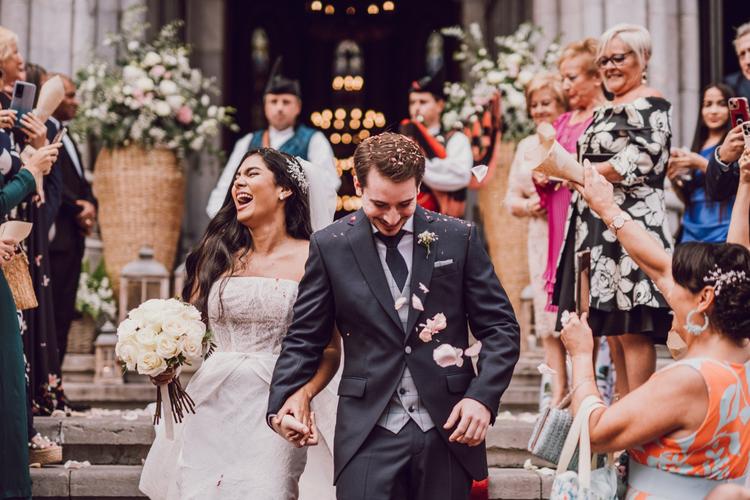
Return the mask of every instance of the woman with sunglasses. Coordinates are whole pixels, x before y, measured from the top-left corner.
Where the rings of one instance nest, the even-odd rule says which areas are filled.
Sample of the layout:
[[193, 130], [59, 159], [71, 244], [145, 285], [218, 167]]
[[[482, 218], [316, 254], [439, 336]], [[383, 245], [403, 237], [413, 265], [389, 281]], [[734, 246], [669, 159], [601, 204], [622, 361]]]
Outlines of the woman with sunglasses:
[[644, 383], [654, 371], [656, 358], [654, 342], [664, 343], [671, 321], [667, 303], [654, 284], [626, 253], [614, 235], [625, 220], [637, 220], [663, 248], [671, 250], [672, 242], [666, 219], [663, 188], [667, 162], [669, 158], [671, 135], [670, 121], [671, 105], [658, 91], [647, 86], [645, 75], [651, 51], [650, 33], [641, 26], [621, 24], [609, 29], [601, 36], [597, 61], [605, 87], [614, 96], [613, 100], [596, 109], [592, 123], [578, 140], [579, 160], [589, 160], [599, 173], [615, 185], [615, 199], [623, 211], [622, 220], [618, 219], [609, 228], [591, 210], [577, 192], [572, 199], [565, 239], [556, 281], [553, 302], [559, 306], [558, 325], [563, 312], [575, 310], [575, 253], [585, 250], [591, 251], [591, 274], [589, 322], [595, 336], [608, 336], [615, 366], [617, 391], [621, 397]]

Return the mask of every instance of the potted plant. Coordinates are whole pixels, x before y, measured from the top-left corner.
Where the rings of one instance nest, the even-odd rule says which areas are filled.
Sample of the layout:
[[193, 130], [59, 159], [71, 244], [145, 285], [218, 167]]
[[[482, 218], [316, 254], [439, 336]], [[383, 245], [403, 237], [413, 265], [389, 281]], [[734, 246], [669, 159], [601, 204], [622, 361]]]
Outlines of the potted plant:
[[81, 105], [77, 118], [70, 129], [78, 135], [93, 140], [102, 147], [96, 161], [93, 188], [99, 202], [99, 225], [110, 279], [117, 286], [119, 273], [123, 266], [137, 257], [139, 248], [150, 245], [154, 250], [155, 258], [169, 269], [173, 267], [184, 207], [185, 174], [182, 161], [186, 155], [206, 151], [210, 154], [219, 154], [211, 141], [223, 126], [234, 127], [231, 108], [212, 105], [210, 96], [219, 94], [212, 79], [205, 77], [200, 70], [191, 66], [189, 59], [190, 49], [177, 37], [182, 22], [178, 21], [165, 25], [151, 42], [142, 42], [144, 26], [130, 19], [124, 23], [122, 33], [110, 36], [106, 43], [115, 47], [118, 57], [114, 63], [93, 62], [76, 74]]

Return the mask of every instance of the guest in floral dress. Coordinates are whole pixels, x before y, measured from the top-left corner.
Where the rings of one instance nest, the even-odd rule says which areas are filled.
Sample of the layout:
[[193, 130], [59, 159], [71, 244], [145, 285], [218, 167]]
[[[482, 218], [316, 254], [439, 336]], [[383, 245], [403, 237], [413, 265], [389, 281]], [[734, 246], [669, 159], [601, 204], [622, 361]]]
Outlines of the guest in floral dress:
[[[671, 138], [671, 105], [658, 91], [645, 85], [644, 77], [651, 50], [650, 35], [645, 28], [633, 25], [617, 25], [602, 35], [597, 63], [609, 91], [614, 94], [614, 100], [596, 109], [592, 123], [578, 141], [580, 160], [590, 161], [598, 171], [615, 184], [615, 199], [626, 214], [641, 223], [663, 248], [671, 251], [672, 243], [667, 221], [663, 188]], [[591, 253], [590, 323], [595, 336], [617, 336], [623, 348], [623, 359], [614, 358], [620, 396], [642, 385], [654, 372], [656, 359], [654, 342], [665, 342], [671, 319], [665, 299], [645, 273], [633, 262], [616, 239], [617, 226], [609, 227], [592, 212], [580, 196], [573, 195], [566, 236], [557, 273], [553, 303], [559, 306], [558, 327], [563, 311], [575, 311], [575, 286], [574, 259], [577, 252], [588, 249]]]
[[[665, 293], [674, 314], [672, 328], [688, 348], [680, 360], [656, 373], [637, 390], [623, 397], [617, 404], [594, 411], [589, 422], [591, 444], [593, 452], [604, 453], [627, 449], [630, 457], [627, 498], [640, 500], [679, 499], [702, 499], [722, 483], [744, 484], [750, 472], [750, 353], [747, 348], [750, 335], [750, 245], [750, 223], [746, 215], [732, 219], [728, 239], [734, 243], [685, 243], [678, 245], [672, 258], [641, 222], [625, 221], [616, 236], [630, 257]], [[573, 361], [573, 384], [577, 387], [571, 404], [575, 414], [585, 398], [597, 394], [591, 358], [594, 338], [585, 318], [572, 314], [561, 335]], [[624, 215], [624, 210], [617, 206], [617, 189], [592, 168], [587, 168], [583, 197], [589, 205], [607, 224]], [[738, 207], [746, 214], [750, 207], [750, 155], [748, 151], [741, 181], [742, 198], [738, 195]]]
[[[556, 404], [563, 398], [566, 388], [565, 353], [554, 327], [555, 315], [546, 309], [548, 301], [544, 275], [548, 260], [548, 247], [547, 212], [542, 203], [530, 169], [525, 169], [522, 165], [525, 152], [538, 145], [538, 139], [535, 133], [518, 142], [509, 177], [509, 183], [505, 203], [513, 216], [529, 218], [527, 251], [530, 280], [533, 291], [533, 308], [535, 329], [544, 346], [546, 363], [557, 372], [553, 381], [551, 403]], [[529, 114], [536, 125], [544, 122], [552, 124], [565, 110], [566, 103], [558, 75], [546, 74], [538, 75], [530, 81], [526, 88], [526, 100]]]

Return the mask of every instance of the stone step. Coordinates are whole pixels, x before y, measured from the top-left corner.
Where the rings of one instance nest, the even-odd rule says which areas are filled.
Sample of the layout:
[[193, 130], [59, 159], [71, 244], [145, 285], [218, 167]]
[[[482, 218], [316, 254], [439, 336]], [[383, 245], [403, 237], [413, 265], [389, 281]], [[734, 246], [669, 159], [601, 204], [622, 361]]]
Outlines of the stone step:
[[67, 499], [109, 499], [126, 500], [147, 498], [138, 489], [139, 481], [142, 467], [139, 465], [95, 465], [79, 469], [66, 469], [62, 466], [53, 466], [31, 469], [32, 487], [32, 495], [34, 499], [58, 500]]
[[[140, 465], [145, 458], [154, 437], [154, 431], [151, 418], [146, 415], [137, 415], [133, 412], [124, 412], [120, 415], [99, 416], [47, 417], [36, 417], [34, 423], [39, 432], [62, 443], [64, 460], [88, 461], [98, 465]], [[488, 459], [489, 466], [509, 468], [521, 468], [527, 459], [532, 459], [532, 463], [539, 466], [549, 465], [531, 456], [525, 449], [532, 431], [534, 415], [528, 414], [512, 416], [504, 411], [498, 418], [494, 426], [489, 429], [487, 437]]]
[[[94, 465], [90, 467], [66, 470], [61, 466], [54, 466], [31, 469], [33, 485], [33, 498], [49, 500], [107, 499], [129, 500], [146, 498], [138, 489], [141, 466], [117, 465]], [[538, 471], [519, 469], [489, 468], [489, 498], [493, 500], [506, 499], [515, 499], [520, 500], [549, 498], [552, 476]]]
[[156, 395], [156, 387], [149, 382], [129, 383], [118, 385], [95, 384], [91, 382], [71, 382], [65, 381], [65, 391], [68, 398], [78, 404], [85, 404], [96, 408], [115, 409], [124, 409], [143, 408], [149, 403], [155, 401]]

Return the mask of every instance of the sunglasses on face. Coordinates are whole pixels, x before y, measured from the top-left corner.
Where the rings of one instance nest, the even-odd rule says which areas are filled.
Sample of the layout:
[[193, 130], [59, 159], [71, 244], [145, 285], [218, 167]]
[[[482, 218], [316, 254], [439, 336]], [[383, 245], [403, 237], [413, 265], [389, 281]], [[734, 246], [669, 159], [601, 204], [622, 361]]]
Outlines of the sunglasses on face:
[[607, 66], [611, 62], [616, 68], [622, 65], [626, 59], [628, 55], [633, 54], [633, 50], [624, 53], [614, 54], [609, 57], [600, 57], [596, 62], [599, 68], [603, 68]]

